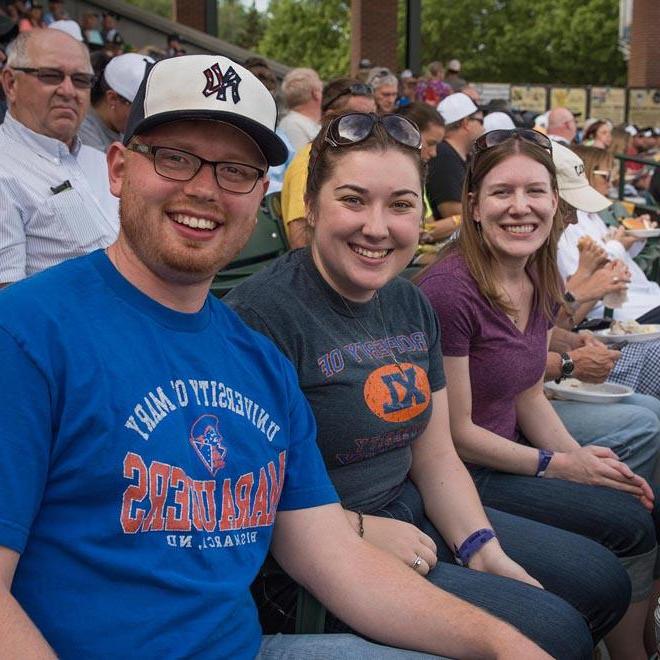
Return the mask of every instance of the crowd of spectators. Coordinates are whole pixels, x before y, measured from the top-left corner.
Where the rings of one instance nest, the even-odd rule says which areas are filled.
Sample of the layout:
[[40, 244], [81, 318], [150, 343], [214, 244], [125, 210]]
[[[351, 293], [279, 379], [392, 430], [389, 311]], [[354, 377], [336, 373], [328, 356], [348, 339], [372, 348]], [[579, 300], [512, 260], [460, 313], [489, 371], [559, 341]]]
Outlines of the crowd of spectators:
[[[283, 156], [269, 169], [270, 194], [279, 194], [283, 226], [291, 252], [231, 294], [230, 300], [247, 322], [271, 337], [294, 364], [329, 448], [321, 448], [347, 514], [362, 536], [387, 550], [389, 538], [408, 540], [411, 525], [426, 529], [421, 550], [404, 559], [398, 548], [390, 551], [423, 575], [452, 558], [464, 527], [486, 527], [504, 545], [479, 569], [506, 581], [463, 581], [462, 569], [428, 578], [469, 601], [481, 585], [486, 595], [473, 601], [511, 623], [545, 648], [554, 648], [546, 629], [528, 632], [516, 607], [500, 607], [503, 596], [550, 613], [552, 600], [519, 589], [542, 586], [568, 602], [588, 623], [593, 643], [606, 634], [613, 660], [644, 654], [644, 627], [656, 572], [654, 487], [660, 483], [656, 460], [660, 444], [660, 341], [606, 346], [590, 332], [617, 321], [660, 326], [660, 251], [656, 240], [629, 234], [627, 222], [652, 230], [656, 228], [658, 169], [632, 160], [625, 167], [627, 202], [614, 203], [619, 174], [615, 153], [655, 162], [660, 156], [659, 132], [655, 127], [614, 126], [606, 119], [581, 118], [562, 106], [531, 119], [505, 102], [482, 104], [476, 87], [464, 78], [460, 61], [430, 62], [423, 76], [365, 65], [358, 76], [324, 80], [311, 68], [293, 68], [280, 83], [265, 58], [253, 57], [240, 70], [260, 81], [281, 109], [273, 132]], [[118, 204], [109, 187], [106, 154], [126, 136], [145, 74], [157, 60], [186, 55], [180, 35], [169, 35], [166, 48], [135, 51], [123, 40], [116, 15], [85, 12], [79, 24], [67, 18], [62, 2], [49, 2], [47, 11], [35, 3], [5, 2], [0, 7], [0, 37], [6, 44], [1, 81], [8, 108], [0, 127], [0, 286], [6, 286], [64, 262], [112, 246], [120, 229]], [[381, 416], [376, 427], [361, 406], [363, 379], [384, 357], [394, 363], [387, 391], [393, 396], [432, 397], [438, 411], [423, 418]], [[607, 382], [627, 386], [633, 394], [619, 405], [547, 399], [542, 382], [571, 378], [595, 385]], [[365, 352], [345, 381], [319, 384], [316, 358], [334, 342]], [[595, 587], [606, 579], [554, 556], [551, 549], [564, 545], [619, 569], [608, 594]], [[342, 253], [344, 240], [365, 261], [398, 257], [382, 281], [346, 264], [353, 258]], [[441, 494], [430, 473], [463, 497], [465, 518], [425, 501]], [[359, 434], [384, 441], [356, 472], [339, 456], [367, 442]], [[175, 149], [167, 168], [198, 165], [192, 179], [210, 163], [220, 183], [219, 164]], [[424, 363], [400, 364], [397, 356], [415, 352], [402, 341], [418, 335], [430, 340]], [[216, 77], [211, 68], [204, 71], [210, 93], [231, 97], [232, 76]], [[418, 288], [395, 277], [405, 267], [427, 266], [418, 276]], [[517, 533], [545, 547], [534, 557], [513, 540]], [[142, 145], [158, 176], [166, 176], [155, 146]], [[363, 209], [387, 215], [387, 228], [358, 218]], [[336, 182], [338, 161], [363, 184]], [[395, 224], [405, 215], [422, 220], [404, 233]], [[356, 427], [338, 426], [334, 412], [344, 409]], [[433, 448], [425, 424], [442, 436], [442, 451]], [[394, 186], [400, 174], [402, 189], [379, 201], [383, 187]], [[419, 509], [413, 518], [400, 517], [400, 505]], [[393, 419], [402, 423], [394, 440], [386, 429]], [[527, 251], [537, 230], [545, 239]], [[323, 375], [345, 369], [330, 362]], [[562, 503], [550, 515], [546, 501]], [[608, 551], [621, 558], [626, 575]], [[376, 518], [392, 518], [391, 528]]]

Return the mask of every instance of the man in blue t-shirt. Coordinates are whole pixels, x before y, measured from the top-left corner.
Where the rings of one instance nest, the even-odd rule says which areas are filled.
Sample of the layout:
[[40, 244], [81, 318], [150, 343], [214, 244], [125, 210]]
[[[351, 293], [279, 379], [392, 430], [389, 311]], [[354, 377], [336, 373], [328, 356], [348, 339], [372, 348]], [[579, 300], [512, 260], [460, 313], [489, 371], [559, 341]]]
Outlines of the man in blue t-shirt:
[[10, 287], [0, 295], [0, 362], [4, 381], [0, 415], [0, 657], [269, 657], [398, 657], [409, 653], [373, 644], [354, 636], [262, 637], [249, 588], [270, 547], [280, 564], [353, 628], [386, 644], [457, 656], [465, 653], [540, 658], [548, 657], [512, 627], [432, 586], [414, 571], [366, 543], [341, 510], [315, 443], [316, 426], [291, 365], [269, 340], [247, 328], [233, 312], [207, 293], [215, 272], [227, 264], [248, 240], [260, 202], [268, 187], [266, 169], [286, 159], [286, 147], [275, 134], [276, 110], [272, 97], [250, 72], [222, 56], [191, 55], [159, 62], [149, 69], [132, 108], [123, 144], [113, 143], [108, 152], [109, 187], [121, 201], [121, 229], [118, 241], [105, 250], [67, 262]]

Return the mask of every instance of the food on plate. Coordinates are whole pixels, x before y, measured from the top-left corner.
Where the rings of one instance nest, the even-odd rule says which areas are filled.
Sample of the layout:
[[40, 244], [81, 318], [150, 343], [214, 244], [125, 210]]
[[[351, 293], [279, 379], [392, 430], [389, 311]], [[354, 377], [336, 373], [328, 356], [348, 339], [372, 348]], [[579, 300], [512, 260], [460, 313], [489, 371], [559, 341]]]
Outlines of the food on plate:
[[642, 216], [638, 217], [630, 217], [622, 219], [621, 222], [626, 229], [631, 230], [640, 230], [653, 229], [654, 225], [647, 216]]
[[612, 324], [609, 330], [609, 334], [618, 336], [636, 334], [649, 334], [656, 331], [656, 326], [652, 325], [643, 325], [634, 320], [629, 320], [623, 321], [615, 320]]

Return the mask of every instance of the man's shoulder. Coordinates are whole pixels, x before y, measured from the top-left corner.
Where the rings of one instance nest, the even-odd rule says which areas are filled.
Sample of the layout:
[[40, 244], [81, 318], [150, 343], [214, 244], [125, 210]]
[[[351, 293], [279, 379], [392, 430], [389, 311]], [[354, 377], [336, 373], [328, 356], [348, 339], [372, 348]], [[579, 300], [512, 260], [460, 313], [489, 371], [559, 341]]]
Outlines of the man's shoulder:
[[38, 168], [41, 160], [37, 152], [29, 148], [24, 144], [16, 139], [6, 131], [2, 131], [4, 125], [0, 125], [0, 153], [3, 155], [0, 159], [0, 175], [11, 175], [15, 173], [17, 166], [26, 166], [31, 169]]
[[438, 156], [445, 159], [450, 158], [459, 161], [462, 165], [464, 162], [460, 155], [452, 145], [447, 141], [445, 140], [438, 145], [437, 150]]
[[49, 317], [56, 318], [70, 315], [71, 311], [79, 309], [87, 294], [83, 293], [96, 279], [93, 261], [96, 257], [92, 254], [71, 259], [12, 284], [0, 293], [0, 326], [4, 327], [26, 325], [26, 318], [31, 326]]
[[437, 153], [435, 157], [430, 160], [429, 167], [431, 176], [441, 174], [444, 176], [454, 173], [458, 176], [462, 176], [466, 168], [466, 164], [457, 151], [447, 142], [444, 141], [437, 146]]

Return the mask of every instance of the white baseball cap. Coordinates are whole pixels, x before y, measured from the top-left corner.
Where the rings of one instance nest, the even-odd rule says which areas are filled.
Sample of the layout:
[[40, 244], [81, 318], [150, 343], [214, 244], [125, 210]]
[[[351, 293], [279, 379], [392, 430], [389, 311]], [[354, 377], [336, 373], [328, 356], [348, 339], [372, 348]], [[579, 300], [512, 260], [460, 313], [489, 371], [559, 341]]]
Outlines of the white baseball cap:
[[506, 113], [497, 111], [499, 112], [492, 112], [485, 116], [484, 121], [484, 132], [488, 132], [493, 130], [506, 129], [514, 129], [516, 126], [510, 116]]
[[457, 59], [451, 59], [447, 64], [447, 69], [450, 71], [456, 72], [460, 72], [461, 68], [461, 64], [459, 60]]
[[575, 208], [586, 212], [597, 213], [610, 206], [612, 202], [592, 187], [589, 183], [585, 173], [584, 163], [572, 150], [557, 142], [552, 142], [552, 154], [557, 173], [559, 196]]
[[446, 124], [451, 124], [471, 115], [479, 110], [470, 97], [461, 92], [456, 92], [446, 97], [438, 104], [437, 108], [444, 120]]
[[128, 53], [114, 57], [107, 65], [103, 73], [103, 76], [108, 86], [128, 101], [132, 102], [137, 94], [141, 82], [144, 77], [147, 66], [154, 63], [154, 59], [148, 56], [135, 53]]
[[83, 42], [83, 37], [80, 25], [76, 21], [67, 19], [53, 21], [48, 27], [50, 29], [55, 29], [68, 34], [79, 42]]
[[289, 155], [286, 145], [275, 132], [277, 113], [275, 101], [266, 87], [248, 70], [228, 58], [217, 55], [186, 55], [159, 61], [149, 67], [132, 105], [123, 141], [125, 145], [136, 135], [162, 124], [182, 120], [215, 120], [236, 126], [250, 136], [262, 151], [269, 165], [278, 165], [284, 163]]

